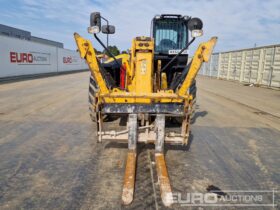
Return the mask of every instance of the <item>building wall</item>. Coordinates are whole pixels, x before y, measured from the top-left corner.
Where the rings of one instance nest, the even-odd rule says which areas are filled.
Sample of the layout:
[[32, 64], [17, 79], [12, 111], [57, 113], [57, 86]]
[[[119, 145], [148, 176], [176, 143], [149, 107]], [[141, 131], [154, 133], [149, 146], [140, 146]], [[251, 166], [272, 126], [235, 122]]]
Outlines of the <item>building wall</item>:
[[69, 71], [73, 71], [83, 69], [87, 69], [88, 67], [85, 60], [81, 59], [79, 53], [71, 50], [61, 49], [63, 48], [57, 48], [57, 58], [58, 68], [60, 72]]
[[31, 36], [31, 32], [8, 26], [0, 24], [0, 35], [5, 35], [5, 36], [17, 38], [21, 39], [30, 40], [36, 42], [50, 45], [58, 47], [63, 48], [63, 43], [50, 40], [37, 37], [33, 36]]
[[45, 44], [55, 46], [61, 48], [65, 47], [64, 46], [63, 43], [58, 42], [50, 40], [37, 37], [31, 36], [31, 39], [30, 40], [34, 42]]
[[255, 48], [245, 49], [234, 51], [225, 52], [219, 53], [214, 53], [208, 63], [204, 63], [200, 70], [199, 74], [228, 80], [233, 80], [245, 83], [280, 88], [280, 45], [273, 45], [271, 46], [267, 46]]
[[84, 60], [80, 58], [78, 52], [43, 44], [37, 43], [30, 41], [13, 38], [5, 36], [0, 36], [0, 44], [1, 48], [0, 53], [0, 78], [16, 76], [28, 75], [46, 73], [52, 73], [68, 71], [72, 71], [88, 69], [88, 67]]
[[29, 40], [31, 39], [31, 33], [28, 31], [23, 30], [15, 28], [0, 24], [0, 34], [3, 35], [17, 38]]

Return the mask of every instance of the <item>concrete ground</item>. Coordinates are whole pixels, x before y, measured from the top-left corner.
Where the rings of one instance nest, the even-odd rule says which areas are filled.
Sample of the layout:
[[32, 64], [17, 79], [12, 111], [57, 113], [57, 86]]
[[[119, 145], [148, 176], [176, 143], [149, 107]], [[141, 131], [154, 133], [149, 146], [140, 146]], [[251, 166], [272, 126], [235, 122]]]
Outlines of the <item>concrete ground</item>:
[[[87, 100], [88, 82], [89, 72], [79, 73], [4, 84], [0, 85], [0, 209], [159, 209], [165, 209], [160, 201], [156, 174], [153, 163], [153, 148], [140, 144], [137, 171], [135, 197], [134, 202], [128, 206], [121, 206], [121, 194], [127, 149], [125, 145], [104, 142], [100, 144], [96, 143], [96, 130], [89, 117]], [[236, 83], [211, 79], [200, 76], [197, 81], [198, 87], [197, 105], [192, 127], [191, 143], [188, 151], [182, 150], [178, 147], [166, 147], [166, 157], [173, 193], [181, 193], [183, 198], [188, 192], [207, 192], [210, 188], [219, 189], [224, 192], [228, 190], [266, 190], [279, 189], [280, 179], [280, 115], [280, 91], [244, 86]], [[171, 209], [209, 209], [206, 207], [183, 207], [178, 204], [174, 204]], [[279, 194], [276, 192], [275, 203], [279, 204]], [[236, 209], [233, 207], [218, 207], [217, 209]], [[260, 207], [256, 209], [272, 209], [272, 207]], [[267, 194], [267, 199], [271, 201], [272, 196]]]
[[265, 113], [275, 116], [279, 118], [280, 116], [280, 94], [279, 90], [265, 88], [261, 88], [253, 86], [252, 87], [248, 86], [244, 86], [244, 84], [231, 81], [221, 80], [216, 81], [218, 79], [203, 76], [199, 76], [198, 79], [199, 83], [199, 87], [206, 91], [210, 92], [217, 95], [222, 96], [230, 100], [235, 101], [244, 105], [248, 106]]

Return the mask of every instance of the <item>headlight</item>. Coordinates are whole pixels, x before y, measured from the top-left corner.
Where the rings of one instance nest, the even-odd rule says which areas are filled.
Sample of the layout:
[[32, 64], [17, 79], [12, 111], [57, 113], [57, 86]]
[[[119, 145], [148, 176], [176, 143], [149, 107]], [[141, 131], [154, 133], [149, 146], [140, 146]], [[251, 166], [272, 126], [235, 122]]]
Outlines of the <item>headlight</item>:
[[203, 30], [192, 30], [191, 32], [191, 36], [194, 37], [199, 37], [203, 35]]
[[100, 28], [97, 26], [91, 26], [93, 27], [88, 27], [88, 33], [93, 34], [99, 33], [100, 32]]

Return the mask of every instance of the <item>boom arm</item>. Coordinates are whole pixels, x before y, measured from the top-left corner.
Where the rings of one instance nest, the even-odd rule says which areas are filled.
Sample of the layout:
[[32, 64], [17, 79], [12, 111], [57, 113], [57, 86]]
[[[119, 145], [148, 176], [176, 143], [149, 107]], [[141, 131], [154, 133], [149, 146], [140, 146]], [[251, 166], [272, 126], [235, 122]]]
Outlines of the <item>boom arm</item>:
[[196, 76], [203, 62], [208, 62], [212, 53], [214, 47], [217, 41], [217, 37], [213, 37], [207, 42], [201, 43], [196, 51], [194, 56], [188, 73], [184, 81], [181, 86], [177, 92], [179, 96], [185, 96], [188, 90]]
[[102, 93], [109, 93], [109, 90], [103, 77], [100, 70], [97, 60], [95, 52], [92, 45], [90, 41], [83, 38], [77, 33], [75, 33], [74, 36], [77, 45], [80, 53], [80, 56], [86, 60], [89, 66], [89, 68], [93, 76], [96, 80], [98, 83], [99, 88]]
[[[74, 35], [80, 54], [80, 56], [86, 60], [89, 66], [89, 68], [99, 87], [100, 91], [99, 93], [100, 97], [104, 98], [106, 103], [116, 103], [114, 102], [123, 103], [143, 103], [143, 100], [144, 99], [150, 99], [158, 101], [158, 100], [166, 102], [180, 102], [184, 99], [188, 98], [189, 96], [187, 92], [192, 83], [196, 76], [203, 62], [208, 62], [211, 55], [213, 49], [217, 40], [216, 36], [212, 38], [207, 42], [200, 44], [194, 55], [189, 71], [180, 88], [174, 94], [173, 90], [161, 90], [158, 92], [137, 92], [134, 86], [128, 92], [117, 88], [110, 90], [107, 85], [104, 77], [98, 63], [94, 49], [90, 41], [83, 38], [78, 34], [76, 32]], [[145, 103], [151, 103], [150, 100], [144, 102]], [[143, 71], [142, 73], [148, 73]], [[153, 76], [149, 74], [149, 77]], [[144, 66], [142, 64], [142, 69]]]

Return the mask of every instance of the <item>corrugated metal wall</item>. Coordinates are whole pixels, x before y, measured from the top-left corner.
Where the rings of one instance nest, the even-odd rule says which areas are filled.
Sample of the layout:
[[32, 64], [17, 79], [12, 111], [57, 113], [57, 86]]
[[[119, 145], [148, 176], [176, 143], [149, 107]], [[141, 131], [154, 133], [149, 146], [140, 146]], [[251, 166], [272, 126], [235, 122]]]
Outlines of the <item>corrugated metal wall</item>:
[[218, 53], [214, 53], [211, 58], [209, 62], [203, 65], [199, 73], [199, 74], [229, 80], [234, 80], [246, 83], [261, 85], [280, 88], [280, 45], [274, 45], [272, 46], [267, 46], [240, 50], [227, 52]]

